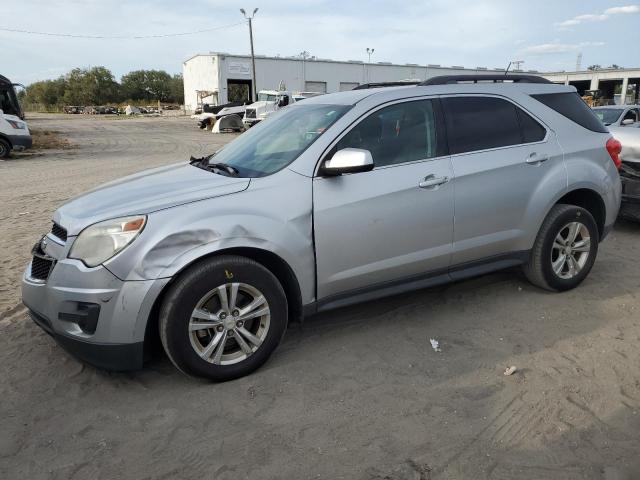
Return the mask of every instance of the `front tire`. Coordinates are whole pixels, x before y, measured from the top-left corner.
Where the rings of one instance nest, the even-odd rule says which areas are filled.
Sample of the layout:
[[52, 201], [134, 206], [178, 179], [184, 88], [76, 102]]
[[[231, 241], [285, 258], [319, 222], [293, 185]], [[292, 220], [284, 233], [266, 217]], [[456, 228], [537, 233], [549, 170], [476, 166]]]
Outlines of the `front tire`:
[[564, 291], [575, 288], [584, 280], [589, 273], [596, 259], [599, 243], [599, 232], [595, 221], [592, 216], [587, 210], [573, 205], [557, 204], [551, 210], [544, 221], [534, 244], [529, 262], [524, 268], [524, 272], [529, 281], [536, 286], [552, 291]]
[[288, 318], [287, 302], [284, 290], [274, 275], [261, 264], [243, 257], [226, 255], [205, 260], [185, 271], [169, 289], [160, 309], [159, 326], [161, 341], [167, 354], [176, 367], [186, 374], [203, 377], [216, 381], [226, 381], [247, 375], [264, 364], [280, 342], [286, 329]]
[[5, 140], [1, 138], [0, 139], [0, 158], [8, 158], [10, 154], [11, 150], [11, 145]]

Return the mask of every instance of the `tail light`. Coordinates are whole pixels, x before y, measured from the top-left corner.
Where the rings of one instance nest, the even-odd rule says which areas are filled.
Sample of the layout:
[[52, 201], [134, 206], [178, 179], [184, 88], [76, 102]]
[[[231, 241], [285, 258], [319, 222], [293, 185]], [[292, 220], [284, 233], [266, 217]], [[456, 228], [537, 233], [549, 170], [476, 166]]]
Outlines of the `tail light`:
[[622, 162], [620, 158], [620, 154], [622, 149], [622, 145], [620, 141], [612, 137], [607, 140], [606, 148], [611, 158], [615, 165], [618, 170], [621, 168]]

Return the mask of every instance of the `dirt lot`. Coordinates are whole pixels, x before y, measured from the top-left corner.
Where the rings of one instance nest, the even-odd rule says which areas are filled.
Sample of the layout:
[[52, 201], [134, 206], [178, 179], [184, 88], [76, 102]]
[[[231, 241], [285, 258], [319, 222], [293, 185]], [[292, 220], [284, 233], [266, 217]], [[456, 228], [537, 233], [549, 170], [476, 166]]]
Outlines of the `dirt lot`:
[[[142, 371], [129, 374], [109, 374], [78, 363], [28, 319], [19, 297], [19, 281], [33, 243], [49, 228], [52, 211], [69, 197], [105, 181], [149, 167], [180, 161], [209, 151], [233, 137], [202, 132], [188, 119], [110, 119], [81, 116], [40, 116], [30, 120], [33, 126], [64, 133], [75, 147], [0, 162], [0, 218], [2, 226], [0, 260], [0, 473], [1, 479], [268, 479], [311, 478], [334, 479], [625, 479], [640, 478], [640, 225], [620, 223], [603, 245], [591, 275], [579, 290], [553, 295], [530, 286], [517, 271], [504, 272], [432, 290], [421, 291], [319, 315], [291, 329], [270, 363], [253, 375], [227, 384], [212, 384], [187, 378], [178, 373], [166, 359], [156, 359]], [[428, 338], [439, 338], [443, 352], [433, 352]], [[510, 365], [518, 366], [518, 373], [506, 378], [502, 373]]]

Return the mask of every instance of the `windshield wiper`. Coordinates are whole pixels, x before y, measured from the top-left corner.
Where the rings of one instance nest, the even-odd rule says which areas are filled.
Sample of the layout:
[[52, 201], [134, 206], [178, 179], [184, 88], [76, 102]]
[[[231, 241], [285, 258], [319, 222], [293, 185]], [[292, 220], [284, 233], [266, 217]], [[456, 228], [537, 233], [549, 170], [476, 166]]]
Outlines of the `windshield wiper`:
[[224, 163], [214, 163], [212, 164], [207, 164], [204, 168], [211, 170], [217, 169], [218, 170], [222, 170], [226, 172], [231, 176], [237, 176], [239, 172], [238, 171], [237, 169], [231, 166]]

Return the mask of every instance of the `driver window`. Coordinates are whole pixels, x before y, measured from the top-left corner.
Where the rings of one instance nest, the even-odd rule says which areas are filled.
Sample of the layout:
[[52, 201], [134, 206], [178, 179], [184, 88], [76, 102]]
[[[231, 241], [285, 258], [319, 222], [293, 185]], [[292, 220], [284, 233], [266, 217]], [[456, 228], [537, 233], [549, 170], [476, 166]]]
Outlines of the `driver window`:
[[346, 148], [357, 148], [367, 150], [371, 152], [376, 167], [398, 164], [435, 157], [437, 152], [436, 117], [431, 99], [401, 103], [389, 106], [375, 112], [367, 117], [357, 125], [344, 137], [336, 144], [336, 151]]
[[633, 110], [629, 110], [625, 115], [623, 119], [623, 121], [626, 120], [633, 120], [634, 122], [638, 121], [636, 114], [637, 113]]

